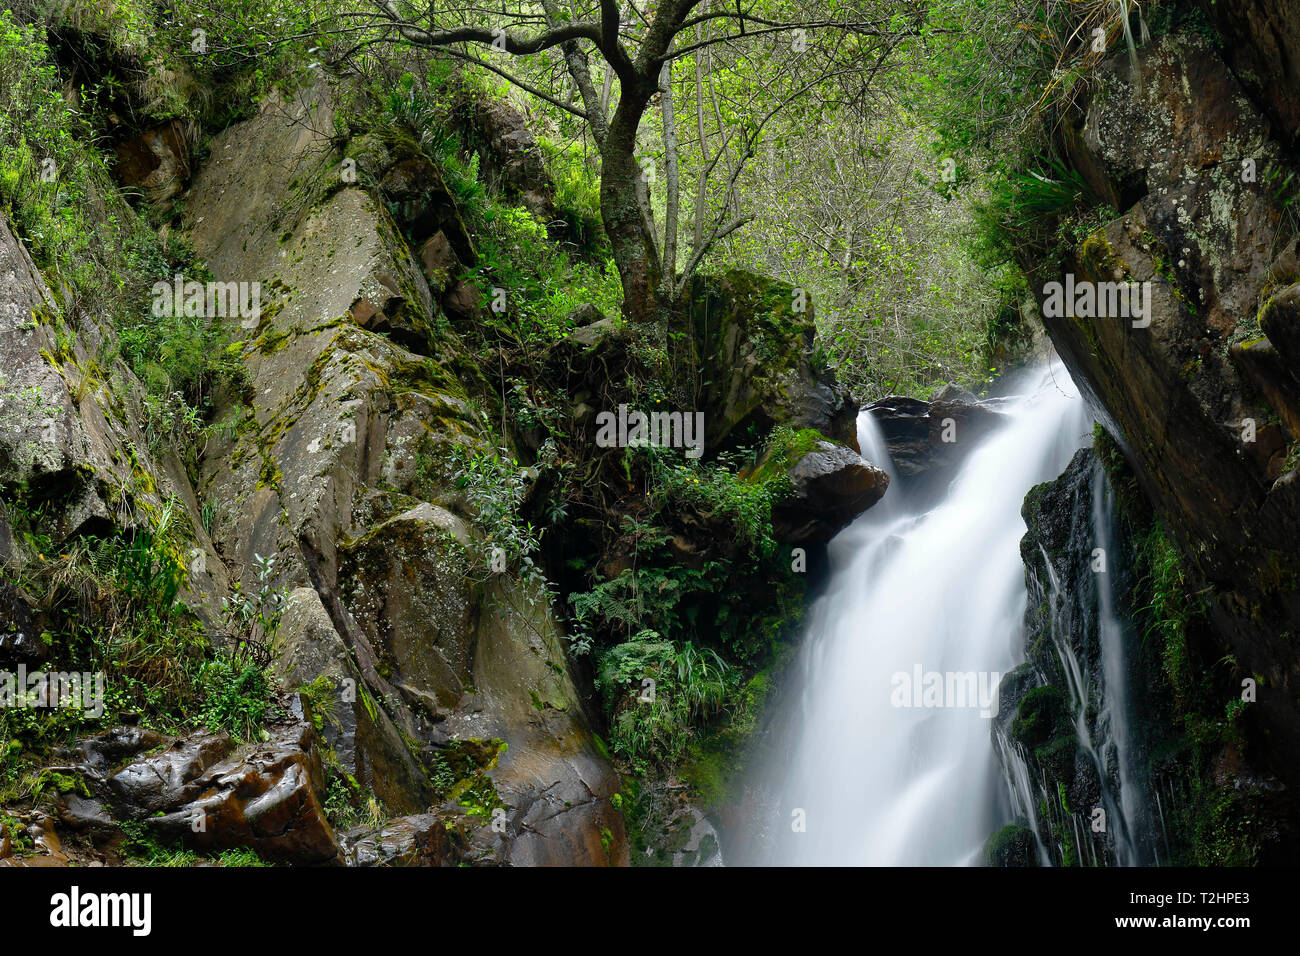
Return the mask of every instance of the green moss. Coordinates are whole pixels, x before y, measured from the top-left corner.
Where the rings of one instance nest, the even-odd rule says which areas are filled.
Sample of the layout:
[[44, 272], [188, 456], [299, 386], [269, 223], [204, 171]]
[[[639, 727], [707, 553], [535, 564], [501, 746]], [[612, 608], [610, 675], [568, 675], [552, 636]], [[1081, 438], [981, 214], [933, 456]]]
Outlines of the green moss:
[[747, 476], [747, 480], [755, 484], [788, 483], [786, 473], [806, 455], [816, 449], [819, 443], [829, 441], [819, 430], [810, 428], [796, 430], [788, 426], [780, 426], [772, 431], [763, 455], [757, 467]]
[[1031, 749], [1040, 746], [1055, 735], [1066, 714], [1065, 702], [1059, 689], [1052, 685], [1044, 685], [1031, 690], [1021, 698], [1016, 716], [1011, 725], [1011, 737], [1025, 747]]
[[1036, 842], [1033, 831], [1023, 825], [1009, 824], [998, 831], [989, 839], [985, 847], [986, 865], [1000, 867], [1027, 867], [1037, 865]]

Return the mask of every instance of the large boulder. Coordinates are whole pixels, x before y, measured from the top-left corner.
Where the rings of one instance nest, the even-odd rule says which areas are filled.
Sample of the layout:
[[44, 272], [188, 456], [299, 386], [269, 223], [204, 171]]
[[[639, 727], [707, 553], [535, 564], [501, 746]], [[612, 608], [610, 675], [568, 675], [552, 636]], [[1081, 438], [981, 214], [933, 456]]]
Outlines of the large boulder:
[[950, 474], [966, 452], [977, 445], [980, 439], [1004, 419], [995, 409], [976, 401], [939, 399], [930, 402], [901, 396], [892, 396], [877, 401], [866, 407], [879, 429], [897, 473], [903, 480], [938, 473]]
[[779, 541], [791, 544], [825, 543], [847, 524], [880, 500], [891, 482], [888, 474], [868, 462], [850, 448], [836, 443], [820, 441], [785, 472], [791, 487], [772, 507], [773, 536]]
[[295, 715], [270, 723], [263, 740], [240, 745], [225, 733], [198, 731], [182, 737], [165, 738], [153, 731], [129, 725], [119, 726], [56, 751], [54, 759], [63, 761], [50, 769], [59, 785], [51, 790], [52, 813], [38, 824], [51, 840], [34, 861], [67, 865], [57, 852], [60, 842], [55, 829], [76, 835], [77, 861], [102, 860], [100, 853], [121, 846], [120, 822], [136, 821], [158, 841], [209, 853], [249, 847], [265, 860], [300, 865], [343, 863], [338, 844], [323, 809], [323, 766], [319, 741], [299, 697], [282, 700]]
[[685, 298], [702, 388], [699, 410], [705, 414], [706, 448], [715, 448], [740, 438], [751, 424], [761, 432], [782, 424], [814, 429], [857, 450], [856, 423], [857, 405], [849, 395], [836, 387], [829, 373], [818, 372], [813, 366], [814, 316], [811, 298], [803, 291], [783, 282], [736, 269], [721, 275], [696, 275]]
[[439, 866], [454, 865], [459, 860], [448, 834], [448, 823], [443, 816], [431, 812], [392, 819], [378, 827], [357, 829], [348, 833], [345, 839], [347, 862], [353, 866]]
[[474, 580], [475, 571], [487, 572], [472, 565], [470, 533], [464, 521], [439, 506], [424, 502], [379, 524], [344, 545], [342, 571], [344, 599], [358, 622], [371, 633], [392, 682], [412, 705], [436, 716], [456, 706], [471, 681], [480, 591]]

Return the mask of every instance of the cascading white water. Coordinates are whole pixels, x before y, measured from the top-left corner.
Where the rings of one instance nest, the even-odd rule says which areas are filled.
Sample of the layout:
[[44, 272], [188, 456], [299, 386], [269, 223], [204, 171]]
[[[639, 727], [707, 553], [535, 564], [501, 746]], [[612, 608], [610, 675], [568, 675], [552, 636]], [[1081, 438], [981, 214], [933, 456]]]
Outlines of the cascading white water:
[[[1135, 765], [1135, 742], [1130, 720], [1125, 623], [1118, 611], [1113, 579], [1116, 568], [1110, 566], [1099, 577], [1097, 618], [1103, 681], [1102, 710], [1099, 721], [1107, 746], [1102, 748], [1106, 758], [1099, 767], [1102, 781], [1115, 780], [1118, 785], [1118, 808], [1111, 807], [1116, 823], [1114, 842], [1117, 862], [1121, 865], [1138, 865], [1160, 861], [1155, 837], [1160, 825], [1151, 818], [1143, 797], [1149, 785]], [[1099, 467], [1092, 481], [1093, 512], [1092, 521], [1096, 543], [1104, 555], [1111, 555], [1115, 512], [1114, 493]]]
[[[858, 420], [863, 456], [891, 472], [892, 491], [830, 543], [831, 576], [826, 592], [810, 610], [796, 679], [802, 683], [784, 723], [787, 739], [775, 747], [766, 774], [780, 817], [761, 855], [765, 863], [828, 865], [942, 865], [979, 863], [987, 836], [1003, 821], [1002, 786], [989, 719], [966, 691], [990, 684], [996, 708], [996, 680], [1023, 658], [1024, 570], [1018, 546], [1025, 529], [1019, 509], [1031, 486], [1056, 477], [1089, 437], [1091, 418], [1062, 365], [1054, 363], [1023, 378], [1018, 393], [1000, 406], [1008, 421], [968, 452], [946, 493], [926, 512], [908, 506], [875, 422], [867, 413]], [[907, 675], [949, 674], [941, 698], [909, 694]]]

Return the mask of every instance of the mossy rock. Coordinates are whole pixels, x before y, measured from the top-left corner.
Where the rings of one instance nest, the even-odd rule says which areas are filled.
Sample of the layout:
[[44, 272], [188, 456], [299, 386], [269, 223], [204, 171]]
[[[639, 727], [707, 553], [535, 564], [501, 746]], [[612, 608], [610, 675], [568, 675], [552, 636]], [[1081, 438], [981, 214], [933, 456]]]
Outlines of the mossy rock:
[[1033, 867], [1038, 865], [1035, 836], [1032, 830], [1019, 824], [1009, 824], [992, 835], [985, 846], [985, 858], [987, 865], [995, 867]]
[[1011, 725], [1011, 734], [1014, 740], [1030, 750], [1036, 749], [1058, 735], [1066, 713], [1065, 702], [1059, 689], [1049, 684], [1031, 689], [1020, 701], [1016, 716]]
[[699, 406], [705, 415], [706, 445], [711, 448], [736, 440], [752, 425], [762, 432], [781, 424], [815, 429], [856, 449], [856, 404], [815, 372], [812, 361], [815, 330], [813, 306], [806, 292], [784, 282], [740, 270], [731, 270], [722, 275], [695, 275], [684, 300], [694, 349], [693, 360], [704, 384]]

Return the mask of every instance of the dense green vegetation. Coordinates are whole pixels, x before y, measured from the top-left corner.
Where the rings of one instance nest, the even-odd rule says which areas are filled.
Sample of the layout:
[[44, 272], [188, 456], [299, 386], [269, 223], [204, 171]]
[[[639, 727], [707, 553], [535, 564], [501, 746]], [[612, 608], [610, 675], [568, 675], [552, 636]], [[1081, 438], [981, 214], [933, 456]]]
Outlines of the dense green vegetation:
[[[46, 357], [82, 397], [101, 396], [121, 429], [138, 417], [142, 441], [128, 440], [130, 482], [107, 493], [117, 511], [71, 539], [54, 526], [46, 487], [0, 486], [0, 508], [26, 562], [12, 587], [35, 599], [50, 668], [113, 674], [105, 712], [0, 710], [0, 804], [78, 789], [80, 780], [45, 769], [58, 747], [124, 720], [172, 734], [203, 727], [254, 742], [288, 702], [267, 660], [287, 593], [272, 556], [261, 556], [215, 607], [201, 603], [181, 499], [141, 506], [153, 486], [144, 451], [196, 478], [209, 448], [261, 425], [235, 331], [217, 318], [153, 311], [151, 290], [158, 281], [212, 278], [184, 237], [193, 224], [179, 195], [159, 201], [116, 185], [117, 147], [166, 123], [200, 166], [218, 133], [274, 100], [326, 83], [337, 103], [328, 132], [332, 160], [387, 154], [433, 165], [476, 252], [459, 277], [478, 302], [455, 312], [435, 306], [416, 377], [448, 382], [487, 440], [453, 445], [412, 439], [410, 494], [472, 516], [476, 567], [490, 567], [497, 552], [564, 625], [564, 647], [600, 745], [627, 782], [617, 806], [643, 826], [668, 788], [683, 783], [702, 806], [727, 805], [762, 726], [765, 702], [788, 661], [807, 598], [808, 574], [773, 528], [773, 510], [793, 491], [786, 472], [825, 437], [814, 429], [744, 423], [700, 460], [663, 447], [595, 450], [578, 407], [693, 408], [708, 386], [691, 308], [691, 273], [712, 281], [732, 268], [776, 277], [806, 296], [819, 333], [810, 367], [833, 372], [863, 403], [892, 393], [925, 397], [950, 383], [981, 391], [1035, 347], [1035, 284], [1114, 212], [1062, 158], [1054, 134], [1065, 110], [1104, 52], [1080, 37], [1133, 47], [1133, 22], [1159, 33], [1176, 25], [1162, 5], [1118, 0], [938, 0], [906, 14], [874, 0], [843, 5], [873, 24], [805, 54], [781, 34], [749, 46], [722, 39], [706, 19], [687, 28], [630, 136], [643, 179], [628, 187], [658, 280], [629, 302], [637, 272], [609, 209], [619, 163], [570, 77], [563, 47], [483, 60], [466, 44], [419, 44], [372, 20], [339, 26], [348, 4], [120, 0], [0, 10], [0, 207], [56, 297], [32, 322], [54, 328], [59, 348]], [[1145, 639], [1157, 645], [1182, 736], [1165, 761], [1182, 760], [1190, 863], [1253, 862], [1261, 814], [1249, 799], [1214, 784], [1213, 760], [1244, 747], [1238, 702], [1222, 707], [1227, 660], [1206, 660], [1208, 611], [1194, 595], [1199, 580], [1165, 527], [1144, 514], [1138, 555]], [[404, 728], [394, 732], [429, 776], [430, 792], [479, 823], [504, 806], [490, 775], [505, 742], [457, 739], [426, 753]], [[500, 178], [500, 161], [475, 134], [474, 111], [496, 105], [524, 113], [541, 149], [545, 213]], [[394, 814], [326, 753], [324, 811], [337, 829], [377, 825]], [[1060, 696], [1044, 687], [1024, 698], [1012, 729], [1018, 742], [1064, 760], [1041, 731], [1059, 720]], [[125, 828], [124, 858], [150, 865], [194, 865], [199, 856], [155, 843], [139, 828]], [[760, 361], [774, 365], [803, 347], [793, 325], [754, 336]], [[594, 84], [604, 103], [621, 102], [635, 84], [593, 55]], [[989, 862], [1016, 861], [1032, 846], [1024, 828], [1008, 827], [989, 844]], [[327, 680], [301, 689], [321, 734], [334, 706]], [[424, 239], [389, 200], [396, 244], [417, 255]], [[340, 187], [332, 169], [296, 186], [307, 206]], [[469, 16], [450, 4], [399, 4], [403, 16]], [[771, 0], [758, 13], [810, 17], [818, 4]], [[206, 531], [231, 503], [198, 499]], [[0, 402], [42, 403], [39, 390], [16, 394], [0, 380]], [[218, 856], [220, 865], [263, 865], [250, 850]], [[572, 333], [601, 319], [601, 334], [579, 347]], [[364, 173], [359, 187], [388, 200], [384, 185]], [[1070, 816], [1064, 790], [1042, 812]], [[275, 329], [261, 343], [269, 354], [290, 336]], [[259, 493], [281, 479], [269, 457]], [[240, 412], [215, 421], [219, 404]]]

